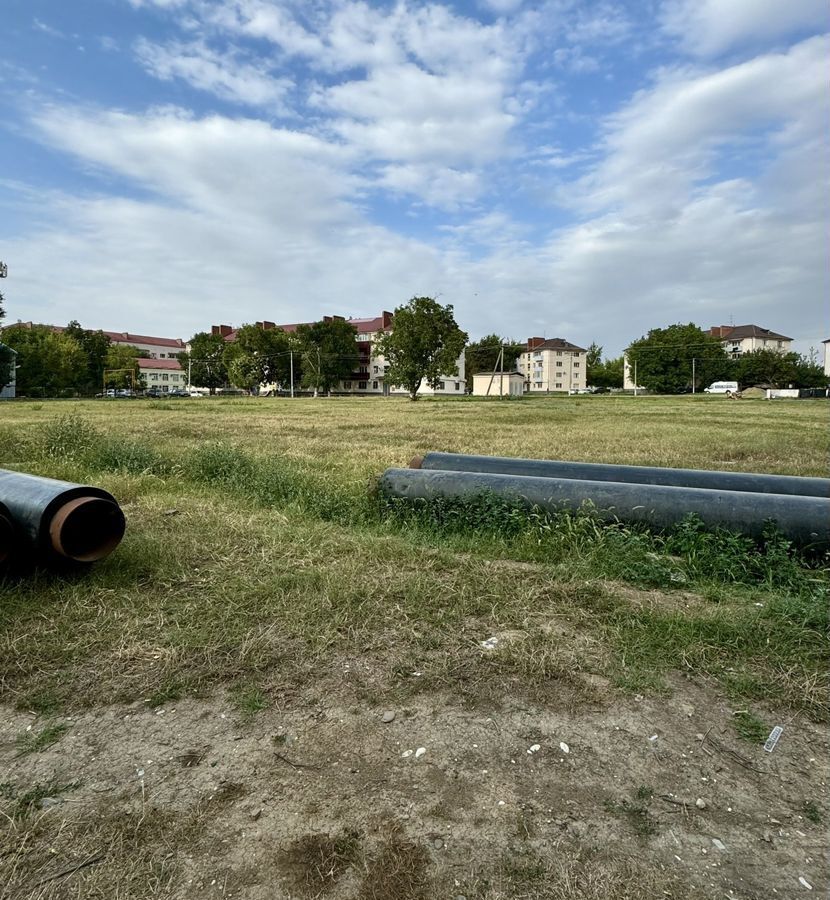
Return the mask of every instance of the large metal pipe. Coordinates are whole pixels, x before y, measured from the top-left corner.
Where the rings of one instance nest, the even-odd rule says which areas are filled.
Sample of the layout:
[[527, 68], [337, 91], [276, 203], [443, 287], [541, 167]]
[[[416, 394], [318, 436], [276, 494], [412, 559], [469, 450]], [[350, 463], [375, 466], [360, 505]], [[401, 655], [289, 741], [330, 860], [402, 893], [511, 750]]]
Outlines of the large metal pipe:
[[42, 561], [66, 560], [79, 563], [90, 563], [104, 558], [120, 543], [125, 530], [124, 515], [114, 497], [105, 490], [6, 470], [0, 470], [0, 500], [7, 508], [29, 550]]
[[451, 471], [461, 471], [572, 479], [690, 487], [721, 490], [823, 497], [830, 497], [830, 479], [825, 478], [759, 474], [645, 466], [614, 465], [593, 463], [484, 456], [437, 452], [430, 452], [422, 457], [415, 457], [410, 464], [411, 468]]
[[652, 527], [668, 528], [679, 523], [690, 513], [694, 513], [709, 527], [722, 527], [757, 538], [761, 538], [767, 520], [774, 520], [780, 532], [797, 545], [819, 549], [830, 546], [830, 503], [825, 498], [670, 486], [497, 474], [408, 468], [387, 470], [380, 479], [380, 489], [387, 496], [410, 499], [454, 498], [461, 499], [490, 494], [553, 512], [564, 510], [577, 510], [587, 503], [604, 520], [646, 524]]
[[11, 556], [16, 539], [16, 531], [11, 514], [8, 509], [4, 504], [0, 503], [0, 564], [5, 563]]

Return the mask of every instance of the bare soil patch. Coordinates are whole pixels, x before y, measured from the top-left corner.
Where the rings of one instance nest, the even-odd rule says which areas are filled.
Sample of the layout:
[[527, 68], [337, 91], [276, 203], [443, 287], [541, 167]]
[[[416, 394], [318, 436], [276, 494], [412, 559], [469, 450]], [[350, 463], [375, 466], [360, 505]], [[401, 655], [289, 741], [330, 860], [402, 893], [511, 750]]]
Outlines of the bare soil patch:
[[782, 721], [769, 709], [768, 718], [785, 726], [774, 753], [736, 736], [732, 710], [708, 683], [675, 677], [670, 697], [619, 696], [606, 684], [591, 686], [603, 702], [546, 704], [509, 696], [497, 704], [470, 706], [450, 693], [426, 693], [407, 698], [392, 710], [361, 704], [345, 670], [341, 687], [295, 694], [281, 706], [243, 717], [226, 696], [174, 702], [152, 709], [145, 702], [105, 707], [58, 720], [67, 730], [41, 751], [19, 754], [20, 736], [39, 732], [46, 723], [26, 713], [3, 708], [0, 730], [0, 798], [5, 816], [0, 863], [0, 890], [4, 898], [243, 898], [247, 900], [328, 897], [338, 900], [412, 900], [429, 896], [486, 900], [505, 898], [731, 897], [740, 900], [807, 894], [801, 878], [821, 897], [830, 888], [822, 858], [830, 807], [827, 796], [830, 750], [826, 729], [799, 717]]

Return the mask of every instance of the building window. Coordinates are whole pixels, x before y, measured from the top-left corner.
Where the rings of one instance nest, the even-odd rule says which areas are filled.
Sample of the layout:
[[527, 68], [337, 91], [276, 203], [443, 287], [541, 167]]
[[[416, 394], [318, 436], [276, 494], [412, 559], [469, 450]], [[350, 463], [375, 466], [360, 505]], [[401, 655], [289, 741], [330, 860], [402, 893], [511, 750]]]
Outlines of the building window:
[[542, 386], [542, 382], [540, 381], [536, 381], [533, 385], [537, 388], [541, 388]]
[[439, 381], [439, 390], [445, 390], [445, 382], [441, 381], [440, 383]]
[[373, 368], [373, 374], [378, 374], [379, 370], [378, 366], [376, 364]]
[[362, 390], [366, 390], [367, 388], [367, 382], [365, 381], [360, 381], [358, 384], [358, 389]]
[[563, 362], [559, 361], [556, 362], [556, 367], [559, 368], [563, 367]]
[[[373, 389], [378, 389], [378, 381], [373, 381], [372, 384]], [[376, 369], [378, 368], [376, 367], [375, 367]]]
[[580, 366], [580, 363], [578, 362], [574, 362], [573, 365], [574, 369], [575, 368]]
[[555, 386], [557, 388], [562, 388], [562, 383], [556, 383]]
[[456, 382], [455, 385], [455, 390], [458, 391], [460, 390], [460, 382]]
[[562, 356], [562, 351], [556, 351], [556, 355], [558, 356]]
[[163, 381], [168, 381], [169, 379], [168, 373], [163, 373], [162, 376], [161, 375]]
[[350, 390], [352, 386], [351, 381], [345, 381], [344, 384], [344, 389], [349, 390]]

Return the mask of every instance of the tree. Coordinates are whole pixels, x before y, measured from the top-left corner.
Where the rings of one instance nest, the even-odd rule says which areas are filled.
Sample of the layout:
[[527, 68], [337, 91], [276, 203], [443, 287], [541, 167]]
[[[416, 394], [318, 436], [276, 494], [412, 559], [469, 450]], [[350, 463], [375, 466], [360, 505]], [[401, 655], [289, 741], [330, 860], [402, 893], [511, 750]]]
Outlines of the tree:
[[805, 357], [795, 352], [783, 353], [767, 348], [761, 348], [745, 354], [733, 362], [734, 376], [741, 387], [749, 387], [755, 385], [768, 385], [781, 388], [790, 386], [798, 388], [819, 387], [825, 386], [827, 380], [822, 368], [815, 358]]
[[262, 384], [286, 384], [290, 378], [290, 363], [289, 354], [291, 343], [287, 334], [281, 329], [265, 329], [257, 325], [247, 324], [238, 329], [236, 341], [226, 345], [224, 353], [224, 360], [227, 367], [229, 381], [241, 388], [251, 391]]
[[183, 352], [176, 355], [184, 371], [190, 371], [190, 381], [192, 385], [209, 389], [210, 394], [215, 394], [216, 389], [228, 383], [228, 372], [225, 357], [227, 343], [221, 335], [202, 332], [194, 335], [190, 342], [190, 353]]
[[719, 339], [708, 334], [692, 323], [653, 329], [644, 337], [632, 343], [626, 352], [633, 372], [635, 361], [637, 365], [637, 380], [644, 388], [659, 393], [680, 393], [691, 388], [693, 367], [695, 371], [695, 386], [701, 386], [730, 375], [730, 362]]
[[417, 393], [423, 381], [436, 390], [442, 375], [458, 375], [458, 358], [464, 349], [468, 335], [458, 327], [454, 318], [452, 305], [443, 306], [430, 297], [414, 297], [406, 304], [393, 311], [393, 331], [387, 334], [379, 333], [376, 342], [377, 352], [385, 357], [387, 363], [386, 378], [389, 383], [402, 386], [409, 392], [411, 401], [417, 400]]
[[469, 389], [474, 375], [481, 372], [493, 372], [498, 368], [500, 355], [503, 348], [504, 354], [501, 364], [503, 372], [515, 369], [517, 359], [526, 350], [525, 346], [510, 339], [506, 339], [494, 334], [490, 334], [475, 342], [470, 343], [465, 350], [465, 373]]
[[322, 391], [330, 392], [341, 380], [346, 379], [355, 371], [358, 360], [357, 329], [347, 321], [340, 319], [332, 319], [298, 327], [297, 332], [298, 345], [301, 353], [302, 383], [313, 390], [315, 398]]
[[105, 359], [105, 370], [113, 370], [106, 372], [105, 388], [130, 388], [135, 387], [136, 390], [143, 390], [145, 386], [144, 380], [137, 363], [138, 359], [151, 357], [148, 352], [127, 344], [111, 344], [107, 351]]
[[101, 388], [104, 370], [108, 351], [111, 343], [109, 338], [100, 330], [95, 331], [83, 329], [77, 320], [71, 320], [64, 330], [64, 334], [74, 338], [80, 346], [86, 357], [86, 368], [78, 372], [78, 376], [74, 386], [80, 393], [89, 394], [94, 393]]
[[619, 388], [623, 388], [623, 376], [624, 362], [623, 355], [612, 359], [607, 359], [596, 364], [589, 370], [590, 374], [586, 383], [592, 387]]
[[17, 393], [26, 396], [57, 396], [73, 391], [79, 376], [86, 369], [86, 356], [75, 338], [44, 325], [29, 326], [13, 325], [4, 329], [3, 340], [9, 347], [17, 352]]

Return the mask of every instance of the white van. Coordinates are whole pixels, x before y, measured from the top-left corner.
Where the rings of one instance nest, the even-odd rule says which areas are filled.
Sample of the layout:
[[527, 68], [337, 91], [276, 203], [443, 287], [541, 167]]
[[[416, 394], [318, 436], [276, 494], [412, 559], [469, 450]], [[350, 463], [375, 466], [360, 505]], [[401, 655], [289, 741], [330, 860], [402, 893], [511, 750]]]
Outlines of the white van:
[[719, 394], [734, 393], [738, 393], [738, 383], [734, 381], [719, 381], [713, 383], [707, 388], [704, 389], [704, 393]]

